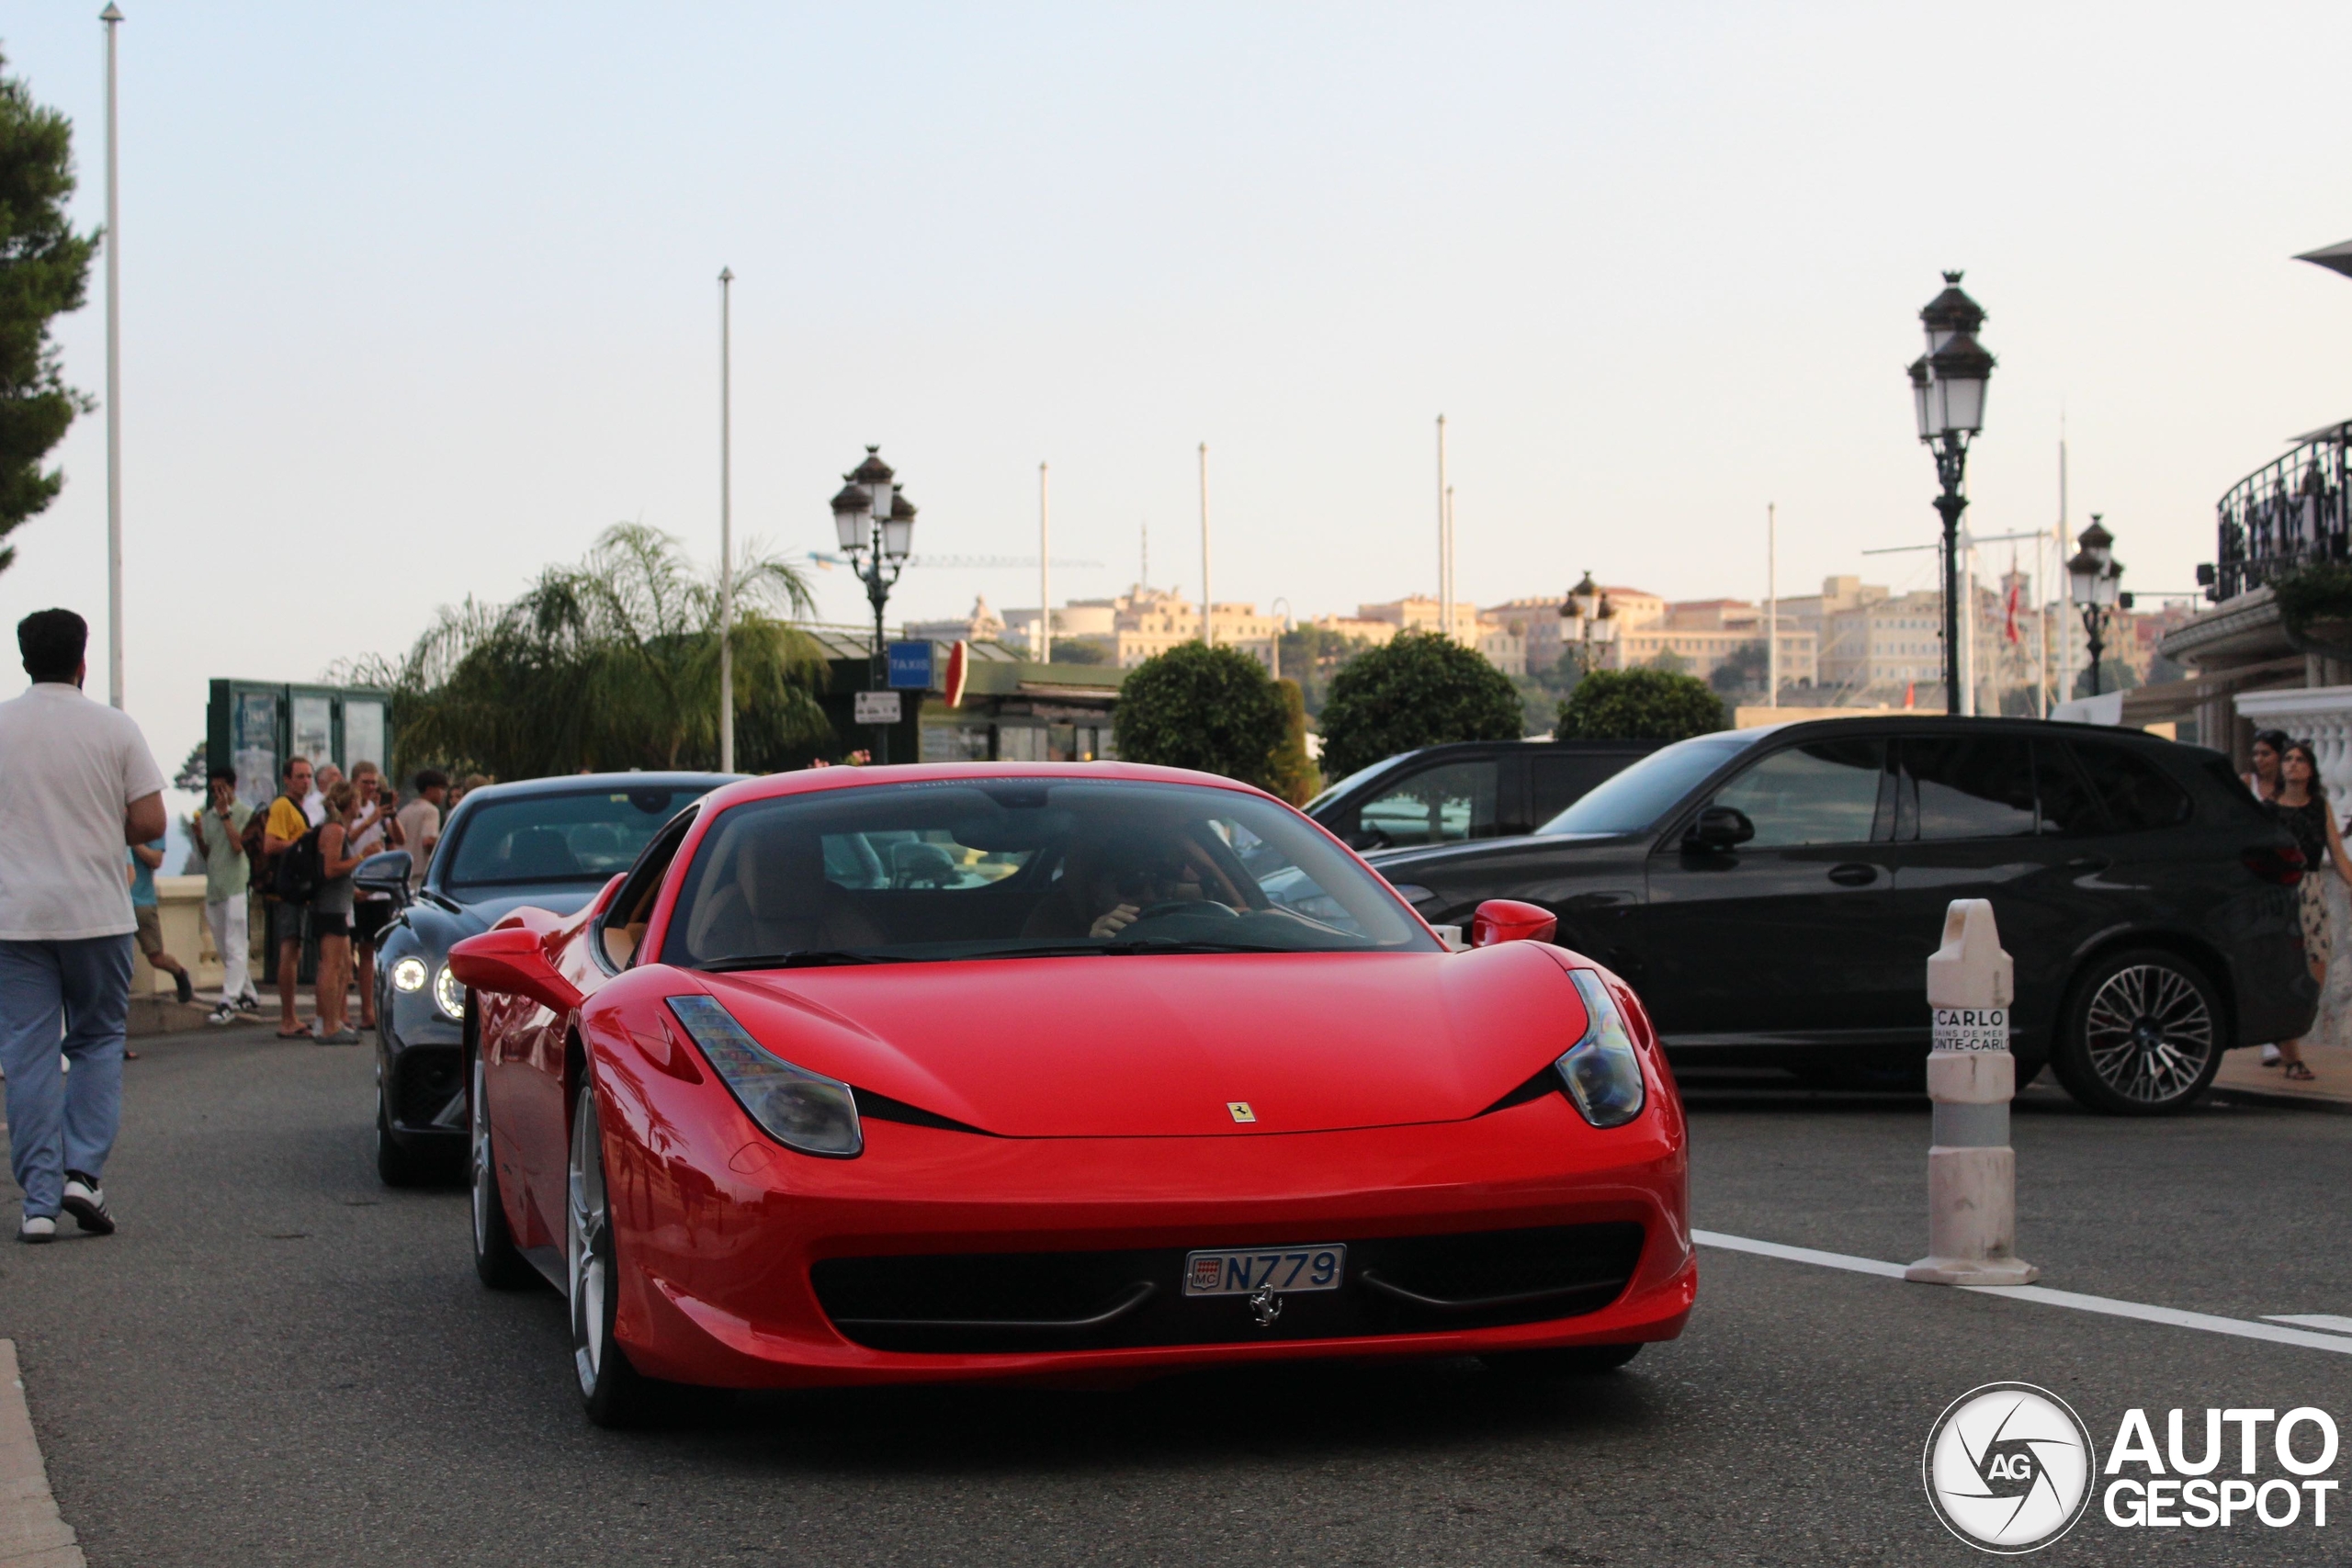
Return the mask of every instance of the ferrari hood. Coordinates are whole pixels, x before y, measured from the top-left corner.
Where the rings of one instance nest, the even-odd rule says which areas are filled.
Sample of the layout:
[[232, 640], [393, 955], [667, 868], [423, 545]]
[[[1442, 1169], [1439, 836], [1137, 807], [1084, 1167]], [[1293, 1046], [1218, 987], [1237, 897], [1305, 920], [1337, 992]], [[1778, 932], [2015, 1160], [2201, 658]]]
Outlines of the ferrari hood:
[[1554, 950], [1528, 942], [1464, 953], [1133, 955], [898, 964], [695, 976], [756, 1036], [785, 1059], [928, 1111], [1006, 1136], [1198, 1136], [1303, 1132], [1458, 1120], [1479, 1114], [1575, 1043], [1585, 1024], [1581, 1000]]

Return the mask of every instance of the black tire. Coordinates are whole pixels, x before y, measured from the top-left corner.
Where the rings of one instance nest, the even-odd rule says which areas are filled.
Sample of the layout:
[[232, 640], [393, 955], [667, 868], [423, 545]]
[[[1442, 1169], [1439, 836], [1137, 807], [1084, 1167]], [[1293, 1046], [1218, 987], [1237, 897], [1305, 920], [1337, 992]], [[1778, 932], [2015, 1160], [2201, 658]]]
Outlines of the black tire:
[[593, 1086], [584, 1077], [575, 1101], [566, 1190], [566, 1278], [574, 1368], [584, 1413], [599, 1427], [627, 1428], [644, 1425], [663, 1412], [668, 1386], [639, 1375], [615, 1337], [618, 1277], [616, 1246], [604, 1182], [601, 1131]]
[[426, 1184], [441, 1174], [432, 1157], [399, 1144], [390, 1130], [388, 1109], [379, 1089], [378, 1115], [376, 1121], [376, 1166], [380, 1181], [389, 1188], [410, 1188]]
[[516, 1247], [505, 1218], [496, 1174], [494, 1141], [488, 1123], [479, 1055], [469, 1053], [468, 1109], [469, 1131], [466, 1162], [473, 1258], [479, 1280], [488, 1288], [503, 1291], [521, 1290], [540, 1282], [540, 1276]]
[[1641, 1341], [1629, 1344], [1578, 1347], [1494, 1353], [1480, 1358], [1489, 1371], [1519, 1381], [1544, 1381], [1597, 1376], [1610, 1373], [1630, 1362], [1643, 1348]]
[[2176, 1114], [2192, 1105], [2212, 1082], [2227, 1044], [2226, 1018], [2218, 991], [2197, 964], [2165, 949], [2132, 949], [2104, 955], [2086, 966], [2069, 988], [2049, 1066], [2064, 1089], [2085, 1108], [2116, 1116]]

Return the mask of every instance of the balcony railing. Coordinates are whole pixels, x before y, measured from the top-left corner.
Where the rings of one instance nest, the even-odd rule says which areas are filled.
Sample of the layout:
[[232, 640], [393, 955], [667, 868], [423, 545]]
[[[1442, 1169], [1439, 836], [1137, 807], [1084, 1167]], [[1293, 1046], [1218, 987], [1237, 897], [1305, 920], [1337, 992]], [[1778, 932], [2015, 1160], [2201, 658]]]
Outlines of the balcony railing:
[[2308, 435], [2289, 453], [2244, 479], [2218, 502], [2218, 559], [2198, 574], [2211, 599], [2220, 602], [2276, 580], [2312, 561], [2352, 561], [2352, 518], [2347, 518], [2347, 465], [2352, 462], [2352, 421]]

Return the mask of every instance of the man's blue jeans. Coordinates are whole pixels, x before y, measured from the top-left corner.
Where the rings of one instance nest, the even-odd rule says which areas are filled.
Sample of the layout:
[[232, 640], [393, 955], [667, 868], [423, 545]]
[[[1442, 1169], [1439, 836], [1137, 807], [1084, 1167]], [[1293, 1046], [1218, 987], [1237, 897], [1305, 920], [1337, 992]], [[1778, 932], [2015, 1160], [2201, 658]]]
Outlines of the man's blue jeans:
[[[0, 1068], [6, 1076], [6, 1105], [12, 1172], [25, 1193], [25, 1214], [53, 1217], [60, 1210], [66, 1169], [98, 1179], [117, 1134], [120, 1115], [122, 1066], [134, 937], [127, 934], [70, 941], [0, 941]], [[73, 1065], [70, 1074], [61, 1070], [61, 1053]]]

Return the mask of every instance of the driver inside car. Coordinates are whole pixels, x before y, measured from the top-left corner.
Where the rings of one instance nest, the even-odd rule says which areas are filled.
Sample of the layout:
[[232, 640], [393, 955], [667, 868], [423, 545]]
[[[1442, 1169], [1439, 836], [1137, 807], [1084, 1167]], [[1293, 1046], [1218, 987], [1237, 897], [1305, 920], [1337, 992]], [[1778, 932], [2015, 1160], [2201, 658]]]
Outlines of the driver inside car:
[[1028, 937], [1076, 937], [1101, 940], [1115, 938], [1157, 906], [1211, 901], [1204, 887], [1222, 886], [1204, 865], [1198, 851], [1176, 835], [1074, 846], [1065, 865], [1064, 884], [1034, 912], [1022, 933]]

